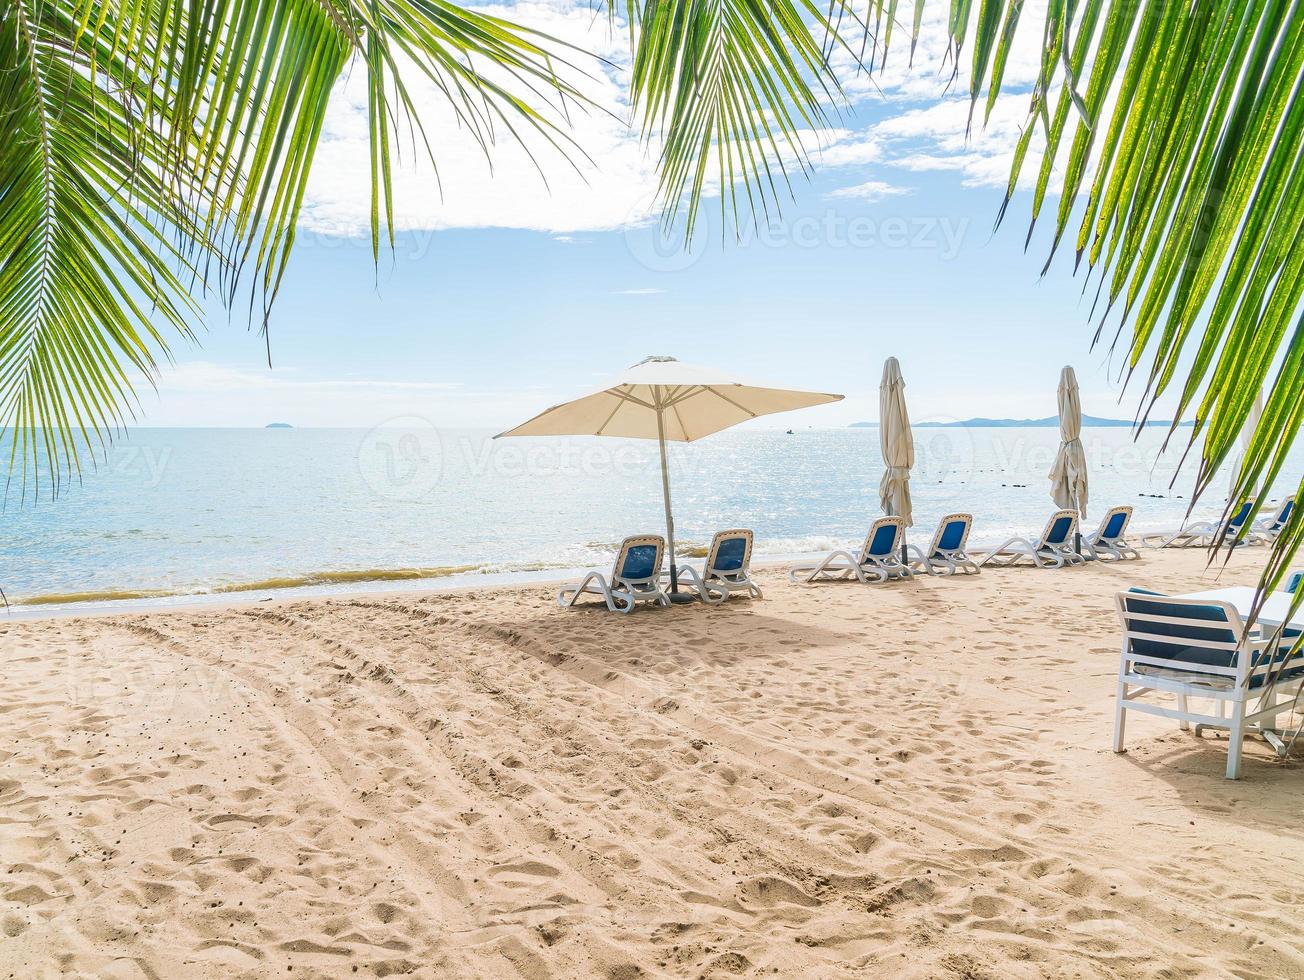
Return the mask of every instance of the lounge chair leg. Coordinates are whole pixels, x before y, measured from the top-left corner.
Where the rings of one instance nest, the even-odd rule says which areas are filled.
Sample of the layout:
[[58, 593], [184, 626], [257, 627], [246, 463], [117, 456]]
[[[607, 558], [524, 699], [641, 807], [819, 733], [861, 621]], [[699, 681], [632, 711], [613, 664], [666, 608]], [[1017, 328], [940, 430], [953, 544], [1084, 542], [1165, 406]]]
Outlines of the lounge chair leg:
[[[1187, 696], [1184, 694], [1177, 694], [1177, 700], [1178, 710], [1183, 713], [1188, 713], [1188, 707]], [[1190, 731], [1190, 723], [1189, 719], [1183, 718], [1179, 720], [1179, 729], [1182, 731]]]
[[1229, 748], [1226, 772], [1226, 778], [1230, 780], [1238, 779], [1241, 761], [1244, 733], [1245, 701], [1237, 700], [1232, 703], [1232, 712], [1229, 727]]
[[[1264, 700], [1263, 709], [1284, 707], [1284, 705], [1279, 705], [1276, 688], [1270, 688], [1264, 695]], [[1263, 716], [1259, 724], [1261, 730], [1275, 730], [1277, 727], [1277, 711], [1273, 711], [1273, 713]]]
[[1125, 731], [1125, 716], [1128, 685], [1120, 677], [1117, 688], [1113, 749], [1117, 754], [1125, 751], [1124, 745]]

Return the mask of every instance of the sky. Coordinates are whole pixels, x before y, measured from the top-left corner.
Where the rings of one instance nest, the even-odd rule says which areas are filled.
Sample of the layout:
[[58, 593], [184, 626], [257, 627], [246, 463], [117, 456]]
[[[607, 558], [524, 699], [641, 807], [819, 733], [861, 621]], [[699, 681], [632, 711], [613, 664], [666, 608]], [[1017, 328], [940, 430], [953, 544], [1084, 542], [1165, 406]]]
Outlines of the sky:
[[1092, 346], [1091, 294], [1063, 256], [1041, 277], [1048, 244], [1043, 227], [1024, 253], [1030, 195], [1019, 191], [1003, 226], [993, 229], [1035, 69], [1039, 31], [1028, 28], [1006, 71], [1007, 88], [986, 126], [965, 137], [967, 79], [963, 73], [947, 93], [942, 4], [932, 4], [914, 67], [905, 65], [909, 39], [899, 32], [887, 69], [870, 81], [842, 64], [849, 102], [827, 127], [808, 133], [813, 174], [793, 173], [793, 195], [777, 218], [736, 238], [722, 223], [717, 197], [704, 204], [703, 228], [691, 250], [660, 232], [656, 202], [656, 145], [628, 126], [627, 37], [586, 1], [551, 0], [481, 8], [539, 29], [608, 60], [576, 83], [606, 112], [572, 113], [573, 137], [592, 160], [573, 167], [543, 146], [531, 146], [548, 180], [543, 181], [524, 149], [503, 138], [492, 151], [492, 169], [431, 88], [413, 88], [440, 164], [438, 176], [408, 155], [396, 174], [398, 240], [375, 266], [371, 258], [365, 96], [360, 71], [343, 79], [334, 94], [288, 275], [272, 315], [267, 346], [242, 312], [209, 305], [198, 345], [177, 344], [155, 390], [142, 393], [144, 425], [374, 427], [422, 422], [444, 427], [506, 427], [587, 390], [651, 353], [722, 367], [773, 384], [845, 393], [844, 402], [768, 421], [773, 425], [842, 425], [876, 418], [883, 359], [900, 359], [913, 420], [1054, 415], [1060, 366], [1076, 367], [1085, 413], [1131, 418], [1138, 394], [1120, 390], [1118, 356]]

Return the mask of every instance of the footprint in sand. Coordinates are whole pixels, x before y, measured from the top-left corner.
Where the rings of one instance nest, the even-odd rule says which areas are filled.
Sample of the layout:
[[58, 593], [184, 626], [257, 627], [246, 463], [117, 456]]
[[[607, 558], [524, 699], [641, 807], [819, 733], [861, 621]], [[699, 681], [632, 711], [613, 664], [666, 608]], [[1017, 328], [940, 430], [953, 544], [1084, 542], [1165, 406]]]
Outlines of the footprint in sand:
[[776, 876], [758, 876], [742, 882], [738, 889], [738, 900], [744, 907], [759, 908], [768, 908], [782, 904], [797, 905], [809, 908], [817, 907], [821, 904], [819, 900], [805, 892], [792, 882]]

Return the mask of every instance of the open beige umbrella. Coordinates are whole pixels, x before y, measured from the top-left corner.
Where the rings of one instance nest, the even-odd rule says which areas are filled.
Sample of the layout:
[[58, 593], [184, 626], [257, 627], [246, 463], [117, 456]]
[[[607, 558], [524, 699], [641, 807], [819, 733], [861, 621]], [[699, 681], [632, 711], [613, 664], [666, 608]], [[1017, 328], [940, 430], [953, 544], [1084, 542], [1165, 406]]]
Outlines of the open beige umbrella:
[[1077, 511], [1080, 517], [1086, 517], [1088, 497], [1088, 473], [1084, 450], [1080, 438], [1082, 416], [1078, 383], [1072, 366], [1062, 368], [1058, 389], [1059, 424], [1061, 444], [1049, 475], [1052, 498], [1058, 507]]
[[659, 446], [672, 591], [677, 591], [677, 571], [674, 555], [674, 534], [666, 446], [667, 441], [690, 442], [756, 417], [842, 400], [842, 395], [773, 387], [754, 382], [725, 371], [684, 363], [672, 357], [656, 356], [645, 358], [602, 389], [550, 408], [522, 424], [495, 437], [586, 435], [657, 439]]
[[885, 515], [903, 518], [907, 526], [913, 526], [909, 480], [914, 461], [914, 446], [904, 394], [904, 382], [897, 358], [891, 357], [885, 362], [880, 389], [880, 445], [885, 467], [879, 490], [880, 503]]

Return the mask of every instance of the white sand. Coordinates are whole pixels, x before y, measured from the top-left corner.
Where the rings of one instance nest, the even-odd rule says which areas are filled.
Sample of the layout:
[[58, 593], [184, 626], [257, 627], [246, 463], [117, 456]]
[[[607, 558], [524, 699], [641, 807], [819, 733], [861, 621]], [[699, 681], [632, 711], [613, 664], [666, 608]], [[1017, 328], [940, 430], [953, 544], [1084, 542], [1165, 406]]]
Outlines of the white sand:
[[[1226, 740], [1180, 733], [1173, 722], [1133, 716], [1127, 756], [1108, 751], [1118, 639], [1111, 594], [1133, 583], [1179, 592], [1212, 586], [1202, 552], [1147, 554], [1143, 562], [1051, 572], [994, 570], [974, 579], [800, 587], [764, 572], [767, 599], [617, 615], [557, 610], [547, 589], [338, 600], [0, 625], [0, 976], [150, 977], [391, 975], [639, 978], [645, 976], [1303, 976], [1304, 771], [1250, 742], [1242, 782], [1223, 781]], [[1256, 570], [1247, 552], [1221, 578], [1223, 584], [1252, 584]]]

